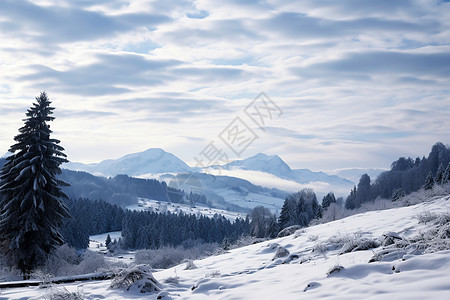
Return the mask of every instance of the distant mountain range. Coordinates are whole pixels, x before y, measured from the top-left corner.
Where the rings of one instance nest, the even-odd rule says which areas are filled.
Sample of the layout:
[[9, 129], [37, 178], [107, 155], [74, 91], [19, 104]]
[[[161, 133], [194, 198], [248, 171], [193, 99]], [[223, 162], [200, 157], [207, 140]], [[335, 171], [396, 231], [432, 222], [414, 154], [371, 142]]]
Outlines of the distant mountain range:
[[293, 181], [302, 184], [313, 182], [325, 182], [331, 184], [351, 185], [353, 182], [335, 175], [329, 175], [323, 172], [315, 172], [308, 169], [292, 169], [277, 155], [273, 155], [269, 156], [263, 153], [259, 153], [249, 158], [241, 160], [237, 160], [222, 166], [223, 169], [236, 170], [236, 169], [257, 171], [267, 173], [283, 179]]
[[[157, 174], [192, 172], [197, 172], [201, 170], [188, 166], [185, 162], [174, 155], [159, 148], [152, 148], [145, 151], [126, 155], [118, 159], [110, 159], [94, 164], [85, 164], [73, 162], [67, 163], [62, 167], [73, 170], [85, 171], [94, 174], [106, 176], [114, 176], [120, 174], [126, 174], [130, 176], [143, 177], [152, 174], [159, 175]], [[239, 170], [260, 172], [272, 175], [278, 178], [302, 184], [314, 182], [321, 182], [333, 185], [341, 185], [347, 187], [355, 184], [364, 171], [363, 169], [348, 170], [342, 171], [342, 174], [351, 175], [349, 179], [345, 176], [332, 175], [322, 172], [315, 172], [308, 169], [291, 169], [285, 161], [277, 155], [268, 155], [260, 153], [246, 159], [233, 161], [222, 166], [213, 166], [212, 169], [222, 169], [234, 171], [232, 176], [239, 177], [235, 171]]]
[[[91, 174], [112, 177], [122, 174], [135, 177], [148, 178], [156, 178], [167, 182], [170, 187], [175, 182], [176, 174], [192, 172], [195, 179], [200, 181], [202, 192], [216, 207], [238, 210], [243, 207], [249, 209], [257, 205], [263, 205], [275, 212], [280, 209], [286, 193], [297, 191], [306, 187], [314, 188], [319, 200], [330, 191], [334, 191], [336, 195], [346, 197], [353, 185], [357, 184], [360, 176], [368, 172], [373, 180], [382, 170], [348, 169], [342, 170], [334, 176], [323, 172], [315, 172], [308, 169], [293, 169], [278, 155], [268, 155], [260, 153], [246, 159], [237, 160], [221, 166], [213, 166], [202, 170], [198, 168], [188, 166], [185, 162], [174, 155], [158, 148], [152, 148], [145, 151], [126, 155], [120, 158], [105, 160], [99, 163], [89, 164], [70, 162], [63, 165], [64, 169], [87, 172]], [[4, 163], [5, 159], [0, 159], [0, 166]], [[173, 186], [183, 190], [183, 186]], [[101, 179], [92, 179], [85, 182], [93, 181]], [[71, 182], [75, 184], [73, 177]]]

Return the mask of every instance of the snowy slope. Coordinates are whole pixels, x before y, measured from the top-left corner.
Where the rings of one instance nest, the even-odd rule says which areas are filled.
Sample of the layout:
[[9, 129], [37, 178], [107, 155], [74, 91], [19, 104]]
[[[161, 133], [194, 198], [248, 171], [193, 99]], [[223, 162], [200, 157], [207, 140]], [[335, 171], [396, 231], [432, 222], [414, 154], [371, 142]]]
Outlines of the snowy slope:
[[105, 160], [97, 164], [68, 163], [62, 167], [74, 170], [89, 172], [95, 174], [100, 174], [104, 176], [114, 176], [120, 174], [126, 174], [130, 176], [137, 176], [145, 174], [176, 173], [191, 171], [191, 168], [186, 163], [174, 155], [159, 148], [152, 148], [145, 151], [126, 155], [118, 159], [112, 160], [114, 159]]
[[[197, 268], [186, 270], [184, 265], [153, 273], [166, 292], [174, 299], [352, 299], [448, 299], [450, 292], [450, 250], [445, 250], [419, 255], [420, 251], [413, 251], [405, 247], [394, 248], [391, 256], [386, 256], [380, 261], [367, 263], [375, 254], [383, 251], [381, 246], [374, 249], [338, 254], [344, 248], [339, 241], [348, 239], [375, 240], [387, 232], [392, 236], [399, 236], [410, 242], [417, 236], [433, 227], [433, 222], [419, 223], [417, 216], [422, 213], [448, 213], [450, 208], [450, 195], [413, 206], [381, 211], [369, 212], [352, 216], [344, 219], [303, 229], [290, 236], [232, 250], [224, 254], [194, 261]], [[94, 282], [68, 284], [64, 287], [71, 291], [81, 291], [87, 299], [156, 299], [157, 293], [148, 295], [107, 289], [111, 280]], [[1, 296], [10, 299], [40, 299], [49, 292], [44, 289], [32, 288], [3, 289]], [[289, 251], [289, 255], [277, 258], [276, 253], [281, 253], [279, 246]], [[180, 283], [165, 283], [170, 277], [177, 277]], [[344, 267], [340, 272], [326, 273], [339, 266]], [[442, 240], [449, 249], [448, 238]]]

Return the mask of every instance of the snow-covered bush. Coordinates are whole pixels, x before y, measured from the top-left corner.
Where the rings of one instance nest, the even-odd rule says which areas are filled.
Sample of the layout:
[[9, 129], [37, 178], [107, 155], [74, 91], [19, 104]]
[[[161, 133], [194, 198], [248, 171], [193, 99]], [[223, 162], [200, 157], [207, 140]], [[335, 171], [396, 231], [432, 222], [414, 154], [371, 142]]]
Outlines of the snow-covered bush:
[[75, 292], [71, 292], [69, 291], [64, 287], [55, 286], [55, 287], [50, 288], [45, 299], [52, 300], [82, 300], [85, 298], [84, 297], [80, 291]]
[[36, 279], [40, 281], [40, 287], [42, 288], [46, 288], [50, 286], [51, 285], [53, 276], [50, 274], [46, 273], [41, 270], [37, 270], [33, 272], [32, 271], [31, 277]]
[[287, 227], [282, 230], [278, 233], [277, 237], [285, 237], [293, 234], [298, 230], [302, 228], [302, 226], [298, 225], [293, 225], [288, 227]]
[[122, 289], [128, 291], [133, 291], [141, 293], [156, 292], [161, 291], [161, 284], [154, 278], [148, 265], [136, 265], [128, 268], [119, 273], [117, 277], [115, 277], [111, 283], [110, 288], [113, 289]]
[[274, 259], [285, 257], [289, 255], [290, 253], [285, 247], [279, 246], [278, 246], [275, 254], [272, 260], [276, 260]]
[[76, 253], [75, 249], [70, 247], [66, 243], [52, 251], [48, 258], [46, 264], [38, 270], [46, 274], [50, 274], [54, 276], [63, 276], [72, 275], [77, 273], [77, 265], [81, 262], [82, 258]]
[[185, 270], [190, 270], [195, 269], [198, 267], [194, 264], [193, 260], [187, 260], [186, 263]]
[[230, 249], [234, 249], [243, 247], [254, 244], [260, 243], [269, 240], [266, 238], [257, 238], [253, 236], [241, 236], [238, 240], [231, 245]]
[[358, 232], [351, 234], [346, 234], [338, 233], [332, 236], [325, 242], [321, 241], [314, 245], [312, 251], [319, 253], [326, 256], [326, 252], [340, 248], [339, 254], [343, 254], [351, 252], [356, 251], [366, 250], [379, 247], [381, 243], [376, 240], [366, 238], [362, 237], [362, 234]]
[[376, 248], [380, 246], [380, 244], [378, 241], [369, 239], [354, 239], [344, 244], [339, 252], [339, 254], [343, 254], [355, 251], [359, 251], [371, 249]]
[[179, 277], [177, 276], [173, 276], [166, 278], [164, 281], [164, 283], [171, 284], [179, 284]]
[[222, 275], [221, 274], [220, 270], [213, 270], [205, 274], [205, 278], [218, 278]]
[[114, 262], [106, 261], [104, 256], [96, 252], [89, 251], [85, 251], [83, 255], [77, 255], [74, 249], [67, 246], [66, 244], [54, 250], [51, 254], [50, 254], [46, 263], [35, 271], [35, 275], [40, 273], [55, 277], [58, 276], [66, 276], [84, 274], [93, 273], [101, 271], [112, 271], [119, 267], [121, 268], [125, 266], [123, 262]]
[[185, 258], [190, 256], [190, 254], [180, 247], [176, 248], [168, 247], [163, 247], [163, 248], [152, 250], [141, 250], [137, 251], [135, 256], [135, 260], [137, 264], [147, 264], [156, 269], [162, 268], [163, 269], [176, 265], [182, 262]]
[[171, 247], [165, 247], [157, 249], [149, 250], [141, 250], [137, 251], [135, 256], [135, 260], [137, 264], [147, 264], [156, 269], [164, 268], [168, 268], [176, 265], [186, 260], [193, 260], [202, 258], [219, 252], [220, 246], [217, 244], [200, 243], [197, 247], [184, 249], [186, 248], [180, 246], [175, 248]]
[[344, 270], [344, 267], [340, 265], [335, 265], [329, 269], [326, 274], [327, 276], [328, 277], [333, 274], [338, 273], [343, 270]]
[[419, 223], [423, 223], [426, 224], [429, 222], [436, 220], [438, 216], [435, 213], [427, 211], [425, 211], [420, 213], [416, 216], [419, 222]]
[[98, 253], [90, 251], [86, 251], [83, 257], [83, 259], [79, 264], [76, 269], [77, 269], [77, 274], [82, 274], [93, 273], [101, 269], [104, 269], [102, 270], [108, 269], [111, 265], [107, 262], [105, 260], [104, 256]]
[[158, 294], [156, 299], [168, 300], [172, 300], [172, 298], [168, 292], [166, 291], [162, 291], [159, 293]]

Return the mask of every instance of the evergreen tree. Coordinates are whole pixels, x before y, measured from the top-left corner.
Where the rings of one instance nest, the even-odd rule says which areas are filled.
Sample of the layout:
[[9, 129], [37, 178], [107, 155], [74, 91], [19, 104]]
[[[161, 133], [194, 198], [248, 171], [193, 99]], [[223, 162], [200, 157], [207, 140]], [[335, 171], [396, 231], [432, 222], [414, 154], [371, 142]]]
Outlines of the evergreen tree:
[[348, 209], [353, 209], [357, 208], [355, 201], [356, 199], [356, 186], [354, 186], [354, 187], [351, 191], [349, 195], [346, 199], [345, 204], [345, 208]]
[[435, 179], [435, 183], [437, 184], [441, 184], [444, 177], [444, 174], [445, 170], [442, 163], [441, 162], [436, 173]]
[[283, 204], [280, 214], [278, 222], [278, 226], [279, 230], [281, 230], [292, 225], [296, 224], [296, 207], [297, 205], [296, 200], [293, 195], [288, 195], [290, 196], [287, 196]]
[[400, 189], [395, 190], [392, 197], [392, 201], [396, 201], [404, 197], [405, 197], [405, 193], [403, 189], [402, 188], [398, 188]]
[[112, 241], [110, 235], [108, 234], [105, 241], [105, 246], [108, 248]]
[[45, 262], [49, 252], [57, 246], [63, 243], [62, 237], [58, 230], [64, 218], [69, 216], [67, 208], [62, 201], [66, 196], [61, 190], [60, 186], [68, 184], [56, 179], [56, 175], [61, 173], [60, 164], [67, 161], [59, 140], [50, 138], [51, 130], [47, 122], [53, 121], [54, 118], [50, 116], [54, 109], [45, 92], [36, 97], [37, 102], [27, 111], [23, 127], [19, 129], [19, 134], [13, 139], [17, 142], [8, 150], [14, 155], [9, 156], [6, 163], [0, 172], [0, 192], [1, 196], [0, 211], [0, 244], [4, 253], [12, 264], [22, 271], [25, 280], [32, 269]]
[[336, 199], [334, 194], [333, 192], [329, 192], [327, 195], [326, 194], [322, 200], [322, 209], [325, 210], [328, 208], [331, 203], [336, 203]]
[[356, 208], [359, 208], [362, 204], [371, 200], [371, 180], [368, 174], [363, 174], [361, 177], [357, 187], [355, 202]]
[[443, 175], [441, 183], [444, 184], [449, 183], [450, 181], [450, 163], [449, 163], [446, 168]]
[[432, 189], [434, 185], [435, 184], [433, 174], [432, 176], [431, 170], [426, 178], [424, 186], [424, 189], [427, 190]]
[[270, 238], [275, 238], [277, 235], [279, 231], [276, 215], [274, 213], [270, 218], [268, 224], [267, 232], [267, 236]]

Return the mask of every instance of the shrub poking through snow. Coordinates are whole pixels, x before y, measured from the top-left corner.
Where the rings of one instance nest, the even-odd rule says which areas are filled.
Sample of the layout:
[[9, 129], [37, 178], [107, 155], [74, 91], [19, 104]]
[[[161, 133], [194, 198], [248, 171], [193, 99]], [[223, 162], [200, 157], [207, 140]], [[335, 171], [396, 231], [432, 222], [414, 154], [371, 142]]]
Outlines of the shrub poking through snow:
[[280, 258], [288, 256], [290, 253], [287, 249], [281, 246], [278, 246], [275, 254], [273, 259], [271, 260], [274, 260], [278, 258]]
[[177, 276], [173, 277], [170, 277], [166, 278], [164, 282], [170, 284], [179, 284], [179, 277]]
[[168, 292], [167, 291], [163, 291], [158, 294], [156, 299], [171, 300], [172, 300], [172, 298]]
[[111, 283], [110, 288], [113, 289], [123, 289], [127, 291], [139, 291], [140, 293], [144, 293], [161, 291], [161, 285], [153, 276], [148, 265], [138, 265], [122, 270], [118, 275]]
[[398, 233], [394, 232], [385, 232], [380, 239], [381, 241], [381, 245], [386, 246], [388, 246], [393, 244], [397, 241], [399, 241], [403, 239]]
[[221, 274], [220, 270], [214, 270], [205, 274], [205, 278], [218, 278], [222, 275]]
[[345, 268], [341, 265], [336, 265], [334, 266], [328, 270], [328, 271], [326, 274], [328, 278], [330, 275], [338, 273], [344, 269]]
[[419, 223], [423, 223], [426, 224], [437, 219], [438, 217], [435, 213], [427, 211], [423, 211], [425, 212], [422, 212], [417, 215], [417, 220], [418, 218]]
[[367, 239], [354, 239], [344, 244], [339, 252], [339, 254], [343, 254], [355, 251], [359, 251], [371, 249], [376, 248], [380, 246], [380, 243], [375, 240]]
[[42, 288], [46, 288], [51, 286], [53, 276], [40, 270], [37, 270], [32, 273], [32, 277], [36, 278], [37, 279], [41, 282], [39, 286]]
[[68, 291], [65, 287], [61, 287], [55, 288], [56, 287], [49, 289], [48, 297], [45, 297], [45, 299], [52, 300], [83, 300], [84, 298], [82, 294], [78, 291], [76, 292], [72, 292]]

